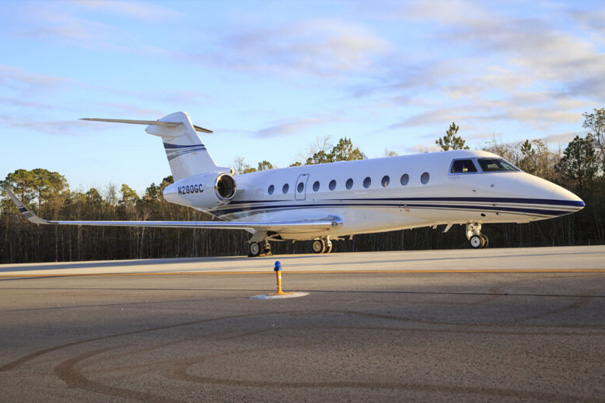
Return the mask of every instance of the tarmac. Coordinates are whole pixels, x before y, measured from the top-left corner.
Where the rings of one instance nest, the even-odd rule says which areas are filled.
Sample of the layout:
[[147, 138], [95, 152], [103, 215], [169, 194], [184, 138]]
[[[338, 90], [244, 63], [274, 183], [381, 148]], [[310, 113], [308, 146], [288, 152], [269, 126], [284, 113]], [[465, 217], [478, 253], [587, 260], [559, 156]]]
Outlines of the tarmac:
[[[446, 250], [274, 256], [261, 258], [237, 257], [0, 265], [0, 401], [20, 402], [43, 401], [91, 402], [318, 401], [584, 401], [605, 402], [605, 246], [514, 249]], [[298, 298], [252, 299], [275, 292], [274, 261], [281, 261], [284, 290], [303, 294]]]

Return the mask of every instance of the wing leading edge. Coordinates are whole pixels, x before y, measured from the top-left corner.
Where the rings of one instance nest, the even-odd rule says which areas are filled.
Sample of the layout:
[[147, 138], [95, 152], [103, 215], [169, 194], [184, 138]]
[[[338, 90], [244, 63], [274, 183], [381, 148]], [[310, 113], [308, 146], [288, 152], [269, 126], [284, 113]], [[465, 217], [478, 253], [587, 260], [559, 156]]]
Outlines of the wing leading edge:
[[326, 217], [325, 219], [311, 220], [263, 222], [220, 221], [216, 222], [210, 221], [61, 221], [47, 220], [40, 217], [35, 214], [24, 205], [14, 194], [14, 193], [6, 187], [5, 190], [24, 217], [33, 223], [43, 225], [71, 225], [102, 226], [145, 227], [170, 228], [192, 228], [215, 229], [236, 229], [252, 231], [295, 232], [299, 231], [304, 232], [311, 230], [324, 230], [333, 229], [342, 226], [342, 220], [334, 216]]

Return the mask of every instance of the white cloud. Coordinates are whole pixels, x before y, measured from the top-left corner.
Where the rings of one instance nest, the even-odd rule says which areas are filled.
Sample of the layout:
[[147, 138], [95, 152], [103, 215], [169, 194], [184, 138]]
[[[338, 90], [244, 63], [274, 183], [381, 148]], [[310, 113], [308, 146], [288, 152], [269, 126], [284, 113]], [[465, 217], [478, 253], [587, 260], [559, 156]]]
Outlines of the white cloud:
[[11, 93], [14, 96], [2, 97], [3, 101], [14, 100], [14, 104], [24, 106], [26, 101], [32, 104], [31, 106], [41, 107], [44, 105], [33, 102], [32, 98], [50, 91], [54, 91], [67, 85], [73, 83], [73, 80], [67, 78], [28, 72], [16, 67], [4, 65], [0, 65], [0, 88], [4, 88], [7, 93]]
[[17, 35], [20, 35], [43, 39], [57, 39], [86, 48], [96, 49], [101, 47], [126, 50], [123, 44], [134, 37], [129, 31], [93, 19], [77, 16], [68, 10], [58, 9], [51, 7], [44, 8], [37, 8], [26, 15], [27, 23], [22, 24], [18, 30]]
[[[410, 16], [428, 21], [437, 21], [442, 24], [442, 33], [445, 41], [461, 49], [467, 49], [473, 57], [480, 55], [482, 59], [492, 58], [499, 61], [500, 67], [514, 72], [516, 76], [523, 78], [526, 87], [536, 83], [562, 87], [561, 90], [590, 96], [605, 97], [604, 86], [595, 86], [605, 74], [605, 54], [597, 48], [584, 31], [573, 30], [572, 22], [566, 14], [556, 14], [548, 19], [538, 14], [523, 16], [508, 14], [498, 10], [499, 3], [456, 2], [440, 2], [440, 10], [435, 14], [431, 14], [427, 9], [429, 1], [422, 4], [412, 3]], [[423, 12], [413, 12], [420, 8]], [[470, 7], [473, 11], [468, 13]]]
[[389, 58], [392, 69], [372, 84], [359, 85], [351, 89], [353, 97], [367, 96], [383, 100], [387, 98], [403, 111], [403, 116], [386, 130], [433, 126], [453, 121], [471, 130], [471, 135], [481, 136], [481, 130], [493, 123], [499, 127], [515, 128], [532, 132], [551, 132], [565, 126], [581, 125], [581, 110], [602, 104], [605, 100], [605, 57], [602, 47], [590, 40], [605, 24], [585, 14], [572, 14], [564, 7], [549, 8], [549, 4], [516, 3], [511, 8], [507, 2], [439, 1], [398, 2], [388, 10], [388, 20], [415, 25], [427, 35], [420, 38], [419, 53], [423, 44], [438, 44], [434, 52], [428, 51], [421, 57], [411, 61], [401, 55], [409, 49], [403, 44], [393, 50]]
[[567, 147], [567, 144], [571, 141], [577, 136], [583, 137], [587, 134], [584, 132], [566, 132], [562, 133], [557, 133], [548, 135], [541, 139], [549, 145], [551, 149], [556, 145], [561, 145], [563, 150]]
[[298, 133], [310, 126], [317, 125], [338, 120], [338, 119], [331, 117], [311, 117], [313, 118], [283, 121], [272, 126], [258, 131], [257, 134], [260, 137], [290, 136]]
[[367, 72], [380, 67], [374, 61], [390, 49], [390, 44], [385, 40], [377, 36], [361, 25], [346, 23], [338, 20], [320, 19], [287, 25], [265, 28], [256, 26], [245, 28], [218, 38], [220, 47], [211, 54], [194, 55], [195, 60], [202, 64], [215, 64], [235, 70], [253, 71], [284, 75], [297, 74], [331, 77], [349, 73]]
[[30, 73], [16, 67], [5, 65], [0, 65], [0, 84], [13, 89], [22, 88], [48, 88], [57, 86], [59, 84], [70, 82], [71, 80], [66, 78], [41, 74]]
[[133, 45], [140, 39], [133, 33], [134, 29], [118, 19], [123, 18], [157, 24], [164, 23], [171, 23], [176, 19], [186, 17], [179, 12], [152, 3], [133, 1], [115, 1], [111, 0], [99, 1], [82, 0], [67, 2], [42, 2], [35, 7], [28, 8], [26, 12], [15, 17], [22, 21], [14, 34], [42, 39], [57, 39], [64, 42], [86, 48], [95, 49], [99, 47], [122, 51], [143, 50], [153, 49], [152, 46], [145, 47]]
[[31, 130], [35, 132], [40, 132], [52, 135], [76, 135], [82, 132], [82, 129], [86, 128], [89, 126], [86, 122], [77, 120], [75, 121], [39, 121], [28, 118], [4, 115], [0, 115], [0, 126]]
[[28, 108], [41, 109], [51, 109], [54, 107], [47, 104], [29, 101], [25, 100], [20, 97], [0, 97], [0, 104], [11, 106], [15, 106]]
[[132, 1], [134, 0], [125, 1], [105, 0], [101, 1], [97, 0], [77, 0], [75, 3], [94, 12], [105, 12], [116, 15], [119, 15], [135, 19], [153, 22], [171, 20], [183, 17], [180, 12], [148, 2]]

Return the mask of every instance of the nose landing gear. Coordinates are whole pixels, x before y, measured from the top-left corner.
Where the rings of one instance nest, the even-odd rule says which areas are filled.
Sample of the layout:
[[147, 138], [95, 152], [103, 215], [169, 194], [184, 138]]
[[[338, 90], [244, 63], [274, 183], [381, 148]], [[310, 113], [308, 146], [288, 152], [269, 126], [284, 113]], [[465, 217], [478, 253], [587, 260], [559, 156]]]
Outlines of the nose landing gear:
[[475, 249], [484, 248], [489, 245], [489, 240], [486, 235], [481, 234], [481, 223], [475, 222], [473, 223], [467, 223], [466, 228], [466, 236], [470, 243], [471, 247]]
[[316, 253], [329, 253], [333, 250], [333, 245], [329, 238], [321, 238], [313, 241], [312, 248], [313, 252]]

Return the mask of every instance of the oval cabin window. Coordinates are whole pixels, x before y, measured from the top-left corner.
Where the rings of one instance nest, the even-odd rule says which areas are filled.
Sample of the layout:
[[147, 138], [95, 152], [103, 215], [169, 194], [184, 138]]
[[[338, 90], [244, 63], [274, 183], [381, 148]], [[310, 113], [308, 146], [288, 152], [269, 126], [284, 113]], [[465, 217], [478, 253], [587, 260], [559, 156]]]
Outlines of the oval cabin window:
[[388, 175], [386, 175], [382, 178], [381, 183], [383, 187], [387, 187], [389, 185], [390, 179]]
[[429, 182], [430, 178], [430, 176], [428, 172], [424, 172], [421, 177], [421, 183], [425, 185]]

